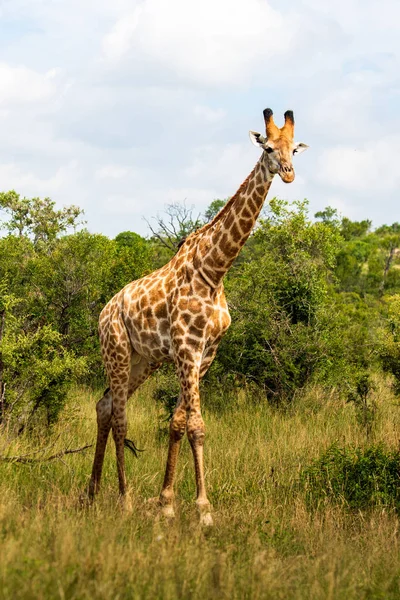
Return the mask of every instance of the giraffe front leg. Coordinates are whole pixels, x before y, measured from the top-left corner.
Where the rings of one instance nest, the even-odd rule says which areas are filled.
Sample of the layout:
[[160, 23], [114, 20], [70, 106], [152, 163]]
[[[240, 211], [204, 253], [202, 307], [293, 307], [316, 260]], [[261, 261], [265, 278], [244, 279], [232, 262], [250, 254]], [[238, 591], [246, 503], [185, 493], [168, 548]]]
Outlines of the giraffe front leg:
[[174, 506], [174, 484], [177, 462], [181, 441], [185, 431], [187, 418], [185, 409], [182, 405], [181, 396], [180, 397], [170, 423], [168, 455], [165, 476], [159, 500], [162, 508], [162, 514], [169, 519], [175, 517]]
[[112, 425], [113, 435], [116, 450], [117, 468], [118, 477], [119, 483], [119, 492], [121, 497], [125, 496], [126, 492], [125, 460], [124, 447], [124, 442], [127, 430], [127, 425], [125, 419], [115, 418], [114, 417]]
[[211, 506], [206, 493], [204, 473], [204, 461], [203, 454], [205, 435], [205, 428], [200, 409], [200, 397], [199, 402], [192, 405], [189, 411], [189, 417], [187, 423], [187, 434], [191, 446], [194, 460], [197, 493], [196, 504], [198, 508], [200, 516], [200, 524], [206, 526], [213, 526], [213, 521], [211, 511]]
[[206, 526], [210, 526], [214, 523], [211, 514], [211, 506], [207, 497], [205, 485], [204, 472], [204, 459], [203, 454], [205, 435], [205, 428], [200, 406], [199, 380], [201, 373], [201, 368], [196, 367], [198, 361], [193, 361], [193, 363], [189, 362], [183, 365], [179, 371], [182, 391], [182, 398], [187, 414], [187, 433], [193, 454], [195, 471], [197, 494], [196, 502], [200, 515], [200, 524]]

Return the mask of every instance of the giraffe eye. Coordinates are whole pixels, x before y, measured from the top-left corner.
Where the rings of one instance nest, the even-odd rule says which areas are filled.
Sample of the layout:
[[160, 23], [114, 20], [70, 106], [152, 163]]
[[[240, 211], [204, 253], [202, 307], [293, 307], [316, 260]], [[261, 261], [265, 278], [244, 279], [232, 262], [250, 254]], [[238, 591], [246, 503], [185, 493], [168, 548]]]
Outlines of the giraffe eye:
[[268, 146], [268, 147], [265, 148], [265, 151], [269, 154], [273, 153], [274, 151], [274, 149]]

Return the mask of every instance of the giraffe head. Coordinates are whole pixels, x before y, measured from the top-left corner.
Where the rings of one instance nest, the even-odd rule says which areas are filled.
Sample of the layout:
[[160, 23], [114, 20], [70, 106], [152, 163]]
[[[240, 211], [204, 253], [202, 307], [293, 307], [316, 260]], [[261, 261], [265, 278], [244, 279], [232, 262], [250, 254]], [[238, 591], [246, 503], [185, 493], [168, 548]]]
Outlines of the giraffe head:
[[278, 128], [274, 122], [273, 117], [273, 111], [268, 108], [263, 111], [266, 129], [266, 138], [257, 132], [251, 131], [249, 133], [252, 143], [263, 150], [264, 154], [263, 158], [267, 163], [270, 174], [279, 174], [281, 178], [285, 183], [289, 183], [293, 181], [295, 177], [292, 161], [293, 154], [299, 154], [308, 148], [307, 144], [294, 142], [294, 119], [293, 112], [289, 110], [284, 113], [285, 122], [282, 128]]

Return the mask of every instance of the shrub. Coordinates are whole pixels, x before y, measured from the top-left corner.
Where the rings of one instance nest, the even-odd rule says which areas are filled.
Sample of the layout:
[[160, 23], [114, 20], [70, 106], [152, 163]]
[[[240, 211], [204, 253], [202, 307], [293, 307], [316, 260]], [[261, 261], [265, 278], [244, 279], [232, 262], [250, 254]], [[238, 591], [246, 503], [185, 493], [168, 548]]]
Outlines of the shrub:
[[360, 509], [364, 510], [376, 506], [385, 506], [400, 509], [400, 491], [399, 482], [400, 450], [389, 451], [381, 445], [364, 448], [341, 448], [334, 444], [320, 457], [302, 471], [300, 479], [301, 484], [306, 493], [307, 502], [310, 507], [316, 508], [327, 501], [342, 505], [350, 509]]
[[362, 373], [355, 379], [355, 384], [348, 394], [347, 402], [353, 403], [356, 411], [356, 417], [359, 424], [363, 427], [367, 437], [370, 437], [373, 432], [374, 426], [376, 424], [377, 406], [375, 402], [370, 398], [370, 394], [374, 387], [371, 381], [368, 373]]
[[153, 398], [162, 405], [165, 412], [165, 416], [164, 421], [169, 421], [172, 416], [179, 397], [180, 388], [178, 379], [174, 371], [174, 367], [170, 363], [163, 366], [162, 370], [158, 372], [156, 376], [157, 380], [157, 387], [153, 393]]
[[388, 299], [389, 308], [386, 328], [382, 333], [382, 337], [380, 347], [380, 356], [385, 370], [393, 375], [395, 379], [394, 387], [397, 394], [400, 394], [400, 294], [396, 294]]
[[28, 314], [24, 313], [24, 301], [4, 292], [5, 286], [0, 281], [0, 315], [1, 319], [0, 336], [0, 424], [11, 425], [20, 433], [39, 416], [45, 416], [48, 425], [54, 422], [64, 404], [70, 385], [84, 374], [86, 367], [85, 358], [78, 358], [62, 346], [62, 336], [49, 325], [39, 326], [31, 324]]
[[235, 266], [227, 281], [228, 300], [233, 309], [231, 329], [222, 343], [213, 373], [232, 373], [239, 379], [250, 381], [264, 390], [267, 398], [275, 403], [291, 400], [296, 391], [308, 382], [321, 362], [331, 362], [326, 331], [331, 338], [331, 327], [327, 326], [325, 318], [330, 276], [334, 263], [340, 237], [338, 231], [328, 224], [311, 222], [307, 217], [307, 202], [295, 203], [291, 208], [284, 202], [276, 200], [270, 202], [271, 216], [260, 224], [243, 255], [244, 259]]

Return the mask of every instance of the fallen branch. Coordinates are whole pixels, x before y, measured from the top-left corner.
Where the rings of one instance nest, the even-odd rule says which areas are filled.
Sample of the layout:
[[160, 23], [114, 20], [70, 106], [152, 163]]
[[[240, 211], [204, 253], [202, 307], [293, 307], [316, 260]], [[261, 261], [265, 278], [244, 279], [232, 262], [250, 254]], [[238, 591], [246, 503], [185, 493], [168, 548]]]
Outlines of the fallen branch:
[[30, 464], [42, 462], [47, 462], [56, 459], [60, 458], [68, 454], [72, 454], [81, 452], [93, 446], [93, 443], [80, 448], [74, 449], [68, 449], [55, 454], [45, 458], [31, 458], [24, 456], [20, 456], [10, 457], [0, 456], [0, 461], [15, 463]]

